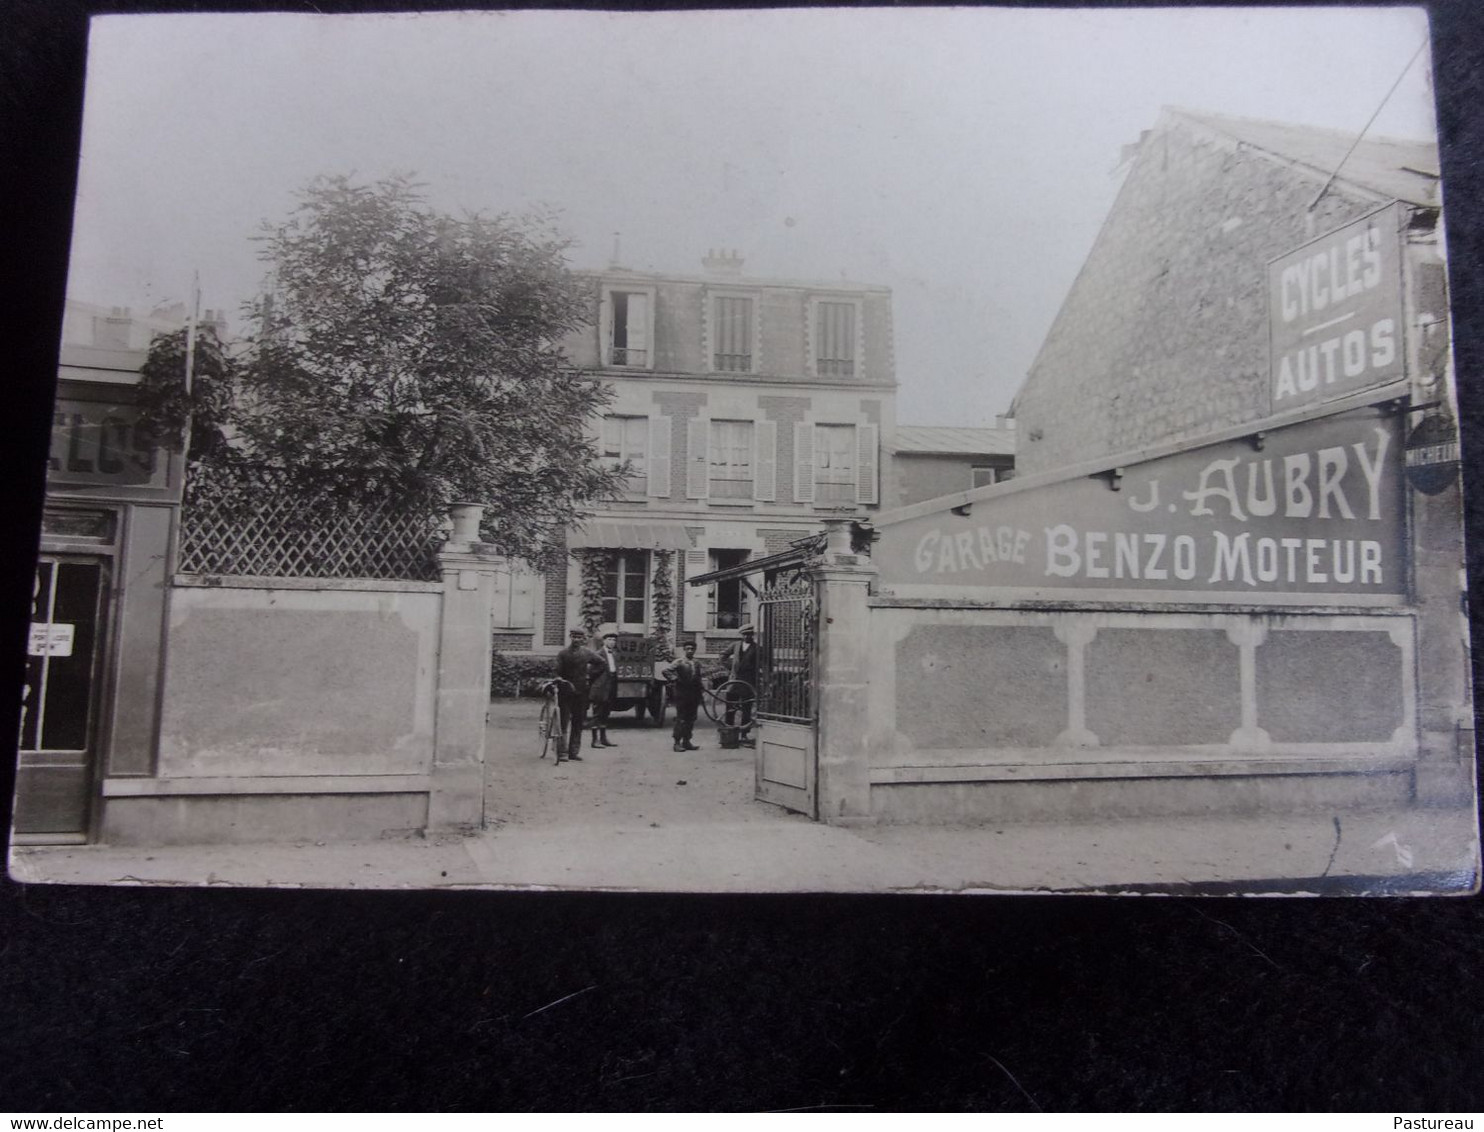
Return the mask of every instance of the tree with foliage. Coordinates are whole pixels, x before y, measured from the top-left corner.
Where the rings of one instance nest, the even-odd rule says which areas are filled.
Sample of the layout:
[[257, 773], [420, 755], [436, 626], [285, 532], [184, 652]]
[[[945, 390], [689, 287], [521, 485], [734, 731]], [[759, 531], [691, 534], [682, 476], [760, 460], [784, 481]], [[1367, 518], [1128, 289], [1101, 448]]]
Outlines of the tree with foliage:
[[145, 414], [162, 434], [181, 436], [187, 415], [193, 422], [189, 449], [192, 476], [237, 490], [284, 490], [329, 509], [389, 505], [405, 513], [436, 515], [454, 501], [486, 504], [484, 537], [506, 553], [540, 562], [586, 506], [617, 494], [623, 471], [601, 465], [586, 424], [609, 404], [611, 392], [568, 366], [559, 341], [591, 318], [592, 290], [572, 275], [564, 261], [569, 244], [543, 215], [450, 217], [430, 209], [415, 182], [403, 176], [361, 185], [345, 177], [324, 177], [308, 185], [288, 221], [264, 228], [260, 258], [270, 267], [275, 286], [250, 307], [251, 331], [232, 357], [213, 342], [198, 351], [190, 395], [166, 373], [183, 374], [179, 335], [158, 340], [145, 373]]

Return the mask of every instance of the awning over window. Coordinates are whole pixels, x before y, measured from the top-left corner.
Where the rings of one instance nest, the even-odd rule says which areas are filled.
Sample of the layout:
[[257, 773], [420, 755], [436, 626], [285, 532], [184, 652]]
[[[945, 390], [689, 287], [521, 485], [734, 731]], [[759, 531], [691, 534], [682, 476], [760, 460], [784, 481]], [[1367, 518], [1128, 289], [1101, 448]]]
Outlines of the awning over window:
[[676, 523], [653, 523], [605, 520], [591, 520], [581, 527], [575, 527], [568, 532], [568, 550], [585, 548], [651, 550], [688, 550], [693, 545], [683, 525]]

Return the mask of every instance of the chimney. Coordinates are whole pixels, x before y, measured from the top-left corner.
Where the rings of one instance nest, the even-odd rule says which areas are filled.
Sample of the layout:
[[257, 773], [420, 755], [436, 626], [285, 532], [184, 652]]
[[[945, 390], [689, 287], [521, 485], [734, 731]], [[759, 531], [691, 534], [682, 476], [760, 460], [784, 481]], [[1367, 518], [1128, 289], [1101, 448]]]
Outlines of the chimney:
[[744, 260], [735, 249], [729, 252], [724, 249], [720, 251], [709, 249], [702, 261], [704, 270], [708, 274], [731, 277], [741, 276]]

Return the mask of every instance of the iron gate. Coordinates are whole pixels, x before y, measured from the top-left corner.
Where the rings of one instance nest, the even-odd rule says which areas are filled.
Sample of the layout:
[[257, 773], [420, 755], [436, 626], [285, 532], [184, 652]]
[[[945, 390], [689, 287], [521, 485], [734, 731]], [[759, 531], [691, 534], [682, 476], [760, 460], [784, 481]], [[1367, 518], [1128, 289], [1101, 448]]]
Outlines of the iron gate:
[[812, 724], [815, 718], [815, 700], [812, 676], [815, 628], [815, 610], [812, 580], [802, 571], [767, 584], [759, 597], [762, 627], [758, 666], [757, 713], [761, 719], [795, 723]]
[[755, 763], [757, 798], [816, 818], [817, 749], [816, 728], [817, 699], [815, 685], [816, 608], [812, 578], [803, 570], [780, 576], [765, 586], [759, 600], [762, 639], [759, 645], [757, 703], [758, 728]]

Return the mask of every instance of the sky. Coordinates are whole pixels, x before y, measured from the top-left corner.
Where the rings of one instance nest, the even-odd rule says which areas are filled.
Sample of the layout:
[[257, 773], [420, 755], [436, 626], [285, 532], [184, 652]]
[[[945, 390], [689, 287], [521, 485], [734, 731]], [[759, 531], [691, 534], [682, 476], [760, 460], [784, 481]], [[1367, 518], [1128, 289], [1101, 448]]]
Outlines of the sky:
[[1120, 187], [1119, 154], [1169, 106], [1360, 132], [1381, 107], [1369, 134], [1431, 139], [1436, 135], [1427, 55], [1425, 13], [1411, 8], [1283, 9], [1046, 10], [965, 8], [680, 12], [492, 12], [384, 15], [216, 14], [106, 16], [93, 21], [68, 295], [137, 311], [186, 299], [199, 272], [203, 305], [235, 313], [264, 279], [253, 235], [292, 211], [296, 191], [320, 174], [416, 174], [434, 208], [500, 214], [550, 206], [574, 241], [572, 267], [605, 267], [619, 238], [625, 267], [695, 276], [708, 249], [736, 249], [749, 277], [878, 283], [892, 287], [900, 423], [989, 426], [1016, 394]]

